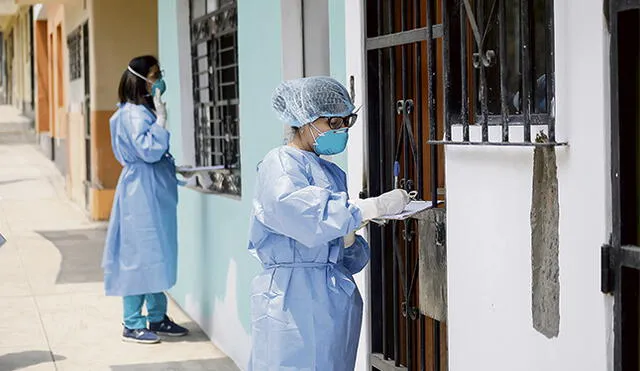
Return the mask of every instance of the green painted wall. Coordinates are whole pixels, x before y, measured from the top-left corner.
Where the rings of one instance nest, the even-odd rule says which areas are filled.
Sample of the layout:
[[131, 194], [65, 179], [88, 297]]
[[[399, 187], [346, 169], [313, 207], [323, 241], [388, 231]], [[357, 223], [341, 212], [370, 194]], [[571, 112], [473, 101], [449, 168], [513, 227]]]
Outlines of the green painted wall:
[[[330, 53], [330, 72], [332, 77], [336, 79], [349, 89], [349, 82], [346, 73], [346, 64], [345, 17], [345, 0], [328, 0], [329, 14], [329, 31]], [[343, 170], [347, 171], [347, 153], [346, 151], [339, 155], [334, 156], [333, 161], [340, 166]]]
[[[281, 80], [281, 39], [279, 2], [256, 0], [240, 0], [238, 4], [238, 23], [241, 151], [242, 174], [242, 199], [200, 194], [188, 189], [179, 189], [179, 276], [178, 283], [171, 293], [178, 302], [185, 305], [187, 295], [195, 295], [201, 304], [204, 318], [212, 315], [214, 299], [223, 300], [228, 295], [226, 291], [229, 263], [233, 260], [237, 265], [239, 274], [235, 277], [238, 315], [246, 332], [250, 331], [249, 294], [250, 282], [259, 269], [259, 264], [247, 251], [248, 224], [255, 179], [256, 165], [270, 149], [280, 144], [282, 140], [282, 126], [271, 110], [270, 99], [273, 90]], [[174, 124], [180, 121], [180, 94], [191, 94], [190, 90], [184, 89], [178, 77], [178, 49], [176, 11], [176, 0], [159, 0], [159, 22], [160, 58], [168, 87], [166, 98], [172, 137], [172, 152], [176, 154], [178, 163], [182, 162], [182, 136], [194, 133], [182, 133], [180, 126]]]
[[[183, 308], [192, 305], [195, 297], [198, 315], [204, 319], [221, 315], [227, 317], [231, 313], [214, 313], [215, 303], [235, 296], [238, 317], [246, 334], [250, 333], [250, 282], [259, 270], [259, 264], [247, 251], [248, 224], [255, 180], [256, 165], [270, 149], [282, 143], [282, 125], [271, 110], [271, 94], [282, 78], [280, 1], [238, 0], [238, 22], [241, 158], [242, 166], [242, 195], [240, 199], [222, 196], [206, 195], [181, 187], [179, 194], [179, 280], [171, 294]], [[182, 132], [180, 99], [182, 94], [191, 94], [190, 85], [180, 80], [179, 46], [188, 40], [179, 40], [177, 15], [179, 0], [159, 0], [159, 55], [168, 88], [165, 94], [172, 137], [172, 151], [179, 164], [186, 162], [182, 157], [183, 136], [194, 135], [190, 132]], [[330, 0], [331, 74], [345, 84], [344, 0]], [[346, 170], [346, 154], [333, 158]], [[241, 362], [248, 355], [249, 349], [242, 349], [236, 362]], [[229, 280], [234, 280], [236, 292], [228, 293]], [[236, 275], [229, 276], [229, 267], [236, 264]], [[206, 329], [211, 323], [199, 323]]]

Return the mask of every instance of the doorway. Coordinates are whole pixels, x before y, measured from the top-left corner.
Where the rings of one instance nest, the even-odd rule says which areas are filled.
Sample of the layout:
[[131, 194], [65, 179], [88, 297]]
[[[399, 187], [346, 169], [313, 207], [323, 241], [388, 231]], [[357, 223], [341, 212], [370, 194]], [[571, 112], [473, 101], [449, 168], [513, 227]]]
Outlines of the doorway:
[[84, 88], [84, 99], [83, 103], [84, 121], [85, 161], [85, 179], [84, 183], [85, 189], [85, 208], [90, 211], [90, 199], [92, 179], [91, 151], [92, 147], [91, 142], [91, 97], [90, 93], [91, 83], [90, 79], [89, 40], [89, 25], [87, 20], [82, 27], [82, 64]]
[[[367, 141], [368, 149], [368, 181], [363, 196], [373, 197], [397, 187], [417, 192], [420, 199], [436, 202], [444, 197], [444, 164], [443, 147], [426, 144], [430, 128], [442, 134], [442, 105], [434, 102], [440, 101], [443, 93], [442, 79], [435, 79], [442, 73], [442, 43], [431, 34], [432, 26], [441, 23], [440, 1], [431, 0], [409, 1], [367, 1], [367, 56], [368, 106], [373, 108], [368, 113]], [[385, 227], [370, 227], [371, 259], [371, 311], [372, 349], [371, 362], [375, 370], [447, 370], [446, 325], [422, 314], [419, 309], [418, 276], [419, 253], [418, 222], [413, 220], [388, 223]]]
[[632, 6], [623, 1], [612, 0], [610, 4], [611, 54], [611, 128], [612, 205], [613, 215], [612, 232], [610, 244], [603, 247], [603, 292], [614, 293], [614, 371], [640, 371], [640, 356], [638, 352], [640, 345], [640, 190], [640, 109], [638, 104], [640, 97], [640, 5]]

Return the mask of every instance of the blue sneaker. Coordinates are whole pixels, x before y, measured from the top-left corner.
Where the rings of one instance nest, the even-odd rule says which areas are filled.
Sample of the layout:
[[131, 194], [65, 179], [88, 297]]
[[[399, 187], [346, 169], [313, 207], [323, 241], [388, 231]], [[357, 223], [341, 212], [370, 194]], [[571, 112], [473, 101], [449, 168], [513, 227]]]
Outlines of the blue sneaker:
[[154, 323], [149, 322], [149, 330], [161, 335], [173, 336], [176, 337], [183, 336], [188, 334], [189, 330], [179, 325], [172, 321], [169, 317], [165, 315], [163, 321]]
[[132, 342], [146, 344], [154, 344], [160, 342], [159, 336], [151, 331], [145, 328], [141, 329], [129, 329], [125, 327], [123, 331], [122, 340], [126, 342]]

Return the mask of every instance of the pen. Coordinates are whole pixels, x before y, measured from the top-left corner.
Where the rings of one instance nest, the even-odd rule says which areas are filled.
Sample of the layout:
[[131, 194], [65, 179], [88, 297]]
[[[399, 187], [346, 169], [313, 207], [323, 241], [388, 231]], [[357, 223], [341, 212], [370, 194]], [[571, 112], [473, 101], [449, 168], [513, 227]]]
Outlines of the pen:
[[398, 179], [400, 170], [400, 166], [398, 161], [395, 161], [394, 164], [394, 188], [398, 188]]

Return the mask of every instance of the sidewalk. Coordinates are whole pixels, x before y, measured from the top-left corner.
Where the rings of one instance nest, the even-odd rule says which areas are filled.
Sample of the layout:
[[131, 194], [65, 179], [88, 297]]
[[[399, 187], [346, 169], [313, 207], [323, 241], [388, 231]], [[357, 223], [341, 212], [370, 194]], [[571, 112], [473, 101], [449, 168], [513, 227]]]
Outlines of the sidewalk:
[[141, 345], [121, 342], [121, 298], [104, 297], [100, 267], [106, 224], [89, 222], [82, 211], [66, 198], [63, 179], [53, 164], [41, 154], [28, 136], [23, 134], [19, 115], [10, 107], [0, 106], [0, 231], [9, 241], [0, 248], [0, 371], [26, 370], [115, 371], [210, 370], [226, 371], [237, 370], [231, 361], [211, 344], [204, 333], [176, 306], [171, 302], [169, 313], [176, 322], [186, 325], [192, 332], [190, 336], [168, 340], [156, 345]]

